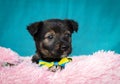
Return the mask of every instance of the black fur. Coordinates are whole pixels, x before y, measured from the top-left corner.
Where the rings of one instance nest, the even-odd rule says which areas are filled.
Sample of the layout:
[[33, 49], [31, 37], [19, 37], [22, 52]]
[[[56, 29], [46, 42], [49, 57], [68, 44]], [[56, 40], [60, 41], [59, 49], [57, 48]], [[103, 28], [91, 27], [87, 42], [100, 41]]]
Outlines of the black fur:
[[47, 61], [59, 61], [62, 57], [67, 56], [71, 53], [72, 49], [71, 42], [71, 38], [72, 34], [75, 30], [76, 33], [78, 30], [78, 26], [77, 22], [76, 22], [73, 20], [66, 19], [66, 20], [55, 19], [51, 19], [49, 20], [37, 22], [30, 24], [27, 28], [29, 32], [33, 37], [35, 41], [36, 47], [36, 54], [32, 57], [32, 61], [38, 63], [39, 60], [41, 59]]

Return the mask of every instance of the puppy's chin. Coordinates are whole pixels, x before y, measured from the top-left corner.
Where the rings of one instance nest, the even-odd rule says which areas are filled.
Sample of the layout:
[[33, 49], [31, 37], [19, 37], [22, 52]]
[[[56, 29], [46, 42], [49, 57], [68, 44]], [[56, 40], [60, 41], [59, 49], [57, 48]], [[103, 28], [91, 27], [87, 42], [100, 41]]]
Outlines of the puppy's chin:
[[61, 55], [61, 58], [67, 57], [69, 55]]
[[65, 52], [57, 52], [51, 53], [54, 55], [51, 57], [56, 58], [60, 58], [60, 59], [64, 57], [66, 57], [72, 52], [63, 51]]
[[68, 48], [68, 50], [64, 51], [59, 50], [55, 51], [52, 53], [54, 57], [63, 58], [64, 57], [68, 57], [68, 56], [71, 52], [72, 48]]

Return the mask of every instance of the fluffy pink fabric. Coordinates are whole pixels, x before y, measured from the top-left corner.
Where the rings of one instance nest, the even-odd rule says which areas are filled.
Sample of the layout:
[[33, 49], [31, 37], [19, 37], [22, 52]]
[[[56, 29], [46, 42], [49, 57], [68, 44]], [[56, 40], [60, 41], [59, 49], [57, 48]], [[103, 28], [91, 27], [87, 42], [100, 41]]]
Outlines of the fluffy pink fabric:
[[[115, 54], [114, 52], [108, 51], [109, 52], [101, 51], [97, 52], [92, 55], [87, 56], [76, 56], [72, 57], [73, 59], [73, 61], [67, 64], [64, 70], [53, 73], [54, 72], [47, 71], [47, 69], [42, 67], [40, 67], [36, 64], [34, 64], [30, 61], [31, 57], [20, 57], [18, 54], [11, 50], [6, 48], [0, 47], [0, 63], [1, 61], [0, 68], [0, 84], [120, 84], [120, 54]], [[8, 62], [16, 64], [17, 62], [17, 65], [16, 66], [8, 67], [10, 66], [6, 67], [1, 66], [3, 62]], [[22, 63], [21, 61], [22, 59]]]

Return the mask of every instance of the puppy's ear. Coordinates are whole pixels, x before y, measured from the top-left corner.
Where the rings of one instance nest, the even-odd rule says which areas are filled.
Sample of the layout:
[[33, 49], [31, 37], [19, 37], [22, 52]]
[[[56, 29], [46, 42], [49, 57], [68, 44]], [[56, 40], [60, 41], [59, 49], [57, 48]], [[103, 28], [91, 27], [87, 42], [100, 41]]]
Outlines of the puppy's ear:
[[76, 33], [78, 30], [78, 23], [76, 21], [72, 20], [66, 20], [68, 19], [64, 20], [66, 22], [72, 33], [75, 31]]
[[27, 29], [32, 36], [33, 36], [38, 32], [39, 28], [41, 28], [43, 26], [43, 22], [41, 21], [42, 22], [37, 22], [33, 23], [28, 26], [27, 25]]

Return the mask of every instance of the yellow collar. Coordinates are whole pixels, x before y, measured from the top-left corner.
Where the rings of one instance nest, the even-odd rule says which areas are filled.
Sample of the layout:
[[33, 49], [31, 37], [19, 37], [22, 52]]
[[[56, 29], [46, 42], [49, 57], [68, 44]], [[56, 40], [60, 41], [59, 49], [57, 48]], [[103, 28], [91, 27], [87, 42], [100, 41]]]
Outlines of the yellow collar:
[[45, 66], [49, 68], [55, 65], [56, 67], [58, 65], [64, 67], [66, 63], [70, 62], [71, 60], [72, 62], [72, 58], [69, 58], [65, 57], [63, 58], [58, 62], [48, 62], [41, 60], [39, 60], [39, 65], [41, 66]]

